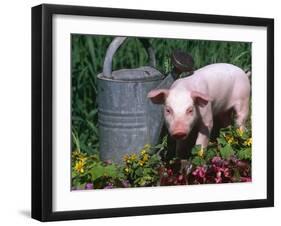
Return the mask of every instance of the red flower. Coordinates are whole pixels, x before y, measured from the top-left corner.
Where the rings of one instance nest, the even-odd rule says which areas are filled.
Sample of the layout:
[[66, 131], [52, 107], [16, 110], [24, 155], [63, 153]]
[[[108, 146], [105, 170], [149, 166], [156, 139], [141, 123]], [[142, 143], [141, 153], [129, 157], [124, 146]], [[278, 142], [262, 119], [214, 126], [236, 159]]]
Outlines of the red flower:
[[240, 177], [240, 181], [243, 182], [251, 182], [252, 181], [251, 177]]
[[204, 178], [206, 174], [206, 170], [207, 171], [204, 167], [200, 166], [199, 166], [197, 167], [196, 167], [195, 171], [192, 173], [193, 175], [199, 177], [200, 178]]
[[221, 183], [222, 182], [221, 171], [218, 171], [216, 174], [215, 182], [217, 183]]

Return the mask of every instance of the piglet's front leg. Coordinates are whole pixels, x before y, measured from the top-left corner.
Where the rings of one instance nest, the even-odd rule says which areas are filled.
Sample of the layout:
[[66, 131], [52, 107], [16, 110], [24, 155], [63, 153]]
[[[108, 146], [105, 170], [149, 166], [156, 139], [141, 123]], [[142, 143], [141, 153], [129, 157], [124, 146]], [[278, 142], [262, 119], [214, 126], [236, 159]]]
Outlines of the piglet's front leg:
[[206, 148], [207, 147], [209, 142], [210, 136], [213, 126], [213, 120], [211, 120], [207, 123], [201, 122], [199, 126], [198, 136], [197, 137], [196, 141], [196, 145], [201, 145], [202, 148]]

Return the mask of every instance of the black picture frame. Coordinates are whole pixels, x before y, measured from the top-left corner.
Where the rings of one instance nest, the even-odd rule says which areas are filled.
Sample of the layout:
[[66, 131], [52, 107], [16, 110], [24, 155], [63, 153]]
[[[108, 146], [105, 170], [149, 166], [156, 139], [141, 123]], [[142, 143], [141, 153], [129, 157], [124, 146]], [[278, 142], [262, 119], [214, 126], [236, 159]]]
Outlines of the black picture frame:
[[[58, 5], [43, 4], [32, 8], [32, 218], [42, 221], [48, 221], [113, 217], [158, 214], [218, 210], [239, 209], [246, 208], [269, 207], [274, 206], [274, 94], [274, 19], [230, 16], [207, 15], [184, 13], [124, 9]], [[117, 18], [140, 19], [154, 20], [206, 23], [229, 25], [242, 25], [263, 27], [267, 27], [267, 140], [267, 198], [255, 200], [200, 203], [190, 204], [175, 204], [156, 206], [152, 206], [121, 208], [100, 209], [90, 210], [79, 210], [56, 212], [52, 210], [52, 111], [53, 84], [52, 73], [52, 19], [55, 14], [91, 16]]]

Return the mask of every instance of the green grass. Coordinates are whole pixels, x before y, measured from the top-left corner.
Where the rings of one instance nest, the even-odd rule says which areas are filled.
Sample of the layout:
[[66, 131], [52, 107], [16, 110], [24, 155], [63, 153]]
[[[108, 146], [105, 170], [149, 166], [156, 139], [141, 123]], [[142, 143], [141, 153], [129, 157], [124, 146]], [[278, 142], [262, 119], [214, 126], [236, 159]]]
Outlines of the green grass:
[[[76, 35], [72, 35], [72, 121], [72, 148], [89, 154], [98, 153], [99, 144], [99, 140], [97, 118], [97, 104], [96, 100], [97, 94], [97, 74], [101, 73], [104, 59], [107, 48], [114, 37], [102, 36]], [[163, 73], [167, 74], [169, 66], [167, 68], [167, 62], [170, 62], [170, 56], [173, 50], [178, 49], [189, 52], [193, 56], [195, 63], [195, 69], [212, 63], [223, 62], [235, 64], [245, 70], [251, 69], [251, 43], [231, 42], [205, 41], [199, 40], [184, 40], [162, 39], [149, 39], [156, 52], [157, 69]], [[148, 57], [140, 42], [135, 38], [129, 38], [117, 52], [113, 61], [113, 70], [124, 68], [134, 68], [148, 64]]]

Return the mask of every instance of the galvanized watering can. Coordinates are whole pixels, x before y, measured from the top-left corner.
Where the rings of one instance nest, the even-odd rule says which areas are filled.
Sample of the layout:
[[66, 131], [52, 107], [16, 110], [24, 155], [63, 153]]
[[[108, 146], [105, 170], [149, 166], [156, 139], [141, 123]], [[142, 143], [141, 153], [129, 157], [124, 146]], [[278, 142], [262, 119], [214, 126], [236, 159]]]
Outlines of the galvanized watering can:
[[[145, 66], [134, 69], [123, 69], [112, 72], [112, 60], [115, 53], [124, 42], [127, 37], [116, 37], [108, 47], [103, 66], [103, 72], [97, 76], [98, 80], [98, 117], [100, 141], [100, 156], [102, 160], [110, 160], [118, 163], [122, 162], [122, 157], [126, 154], [133, 153], [137, 153], [142, 149], [145, 144], [156, 145], [159, 139], [164, 120], [161, 105], [154, 105], [147, 97], [147, 93], [151, 90], [157, 87], [166, 88], [170, 86], [174, 80], [174, 76], [165, 76], [155, 69], [156, 63], [154, 52], [147, 39], [140, 39], [149, 56], [150, 66]], [[178, 71], [180, 69], [176, 67]]]

